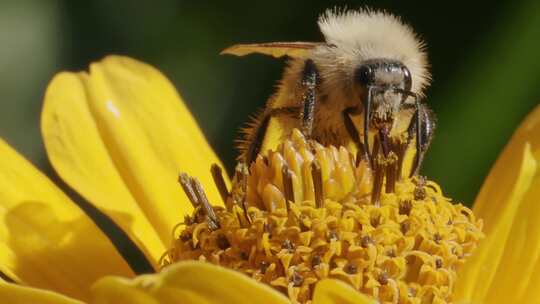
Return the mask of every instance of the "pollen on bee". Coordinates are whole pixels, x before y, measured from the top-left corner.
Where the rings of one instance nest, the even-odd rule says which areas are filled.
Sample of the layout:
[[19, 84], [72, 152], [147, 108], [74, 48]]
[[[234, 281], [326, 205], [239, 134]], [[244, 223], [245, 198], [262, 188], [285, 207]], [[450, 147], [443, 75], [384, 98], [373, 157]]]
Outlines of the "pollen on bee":
[[[416, 177], [411, 178], [399, 175], [399, 156], [380, 156], [373, 169], [365, 159], [359, 161], [344, 147], [326, 146], [306, 140], [297, 129], [276, 150], [268, 152], [266, 157], [259, 155], [249, 168], [244, 165], [239, 166], [230, 191], [222, 188], [226, 208], [212, 207], [206, 203], [197, 183], [183, 174], [181, 180], [182, 185], [195, 208], [194, 214], [185, 223], [183, 232], [176, 238], [162, 261], [162, 267], [180, 260], [201, 260], [237, 270], [288, 295], [293, 303], [305, 303], [311, 301], [314, 286], [323, 278], [334, 278], [346, 282], [358, 290], [382, 302], [403, 303], [430, 303], [440, 301], [451, 302], [456, 272], [483, 236], [481, 230], [482, 224], [467, 207], [450, 202], [435, 183]], [[372, 195], [378, 188], [379, 194]]]

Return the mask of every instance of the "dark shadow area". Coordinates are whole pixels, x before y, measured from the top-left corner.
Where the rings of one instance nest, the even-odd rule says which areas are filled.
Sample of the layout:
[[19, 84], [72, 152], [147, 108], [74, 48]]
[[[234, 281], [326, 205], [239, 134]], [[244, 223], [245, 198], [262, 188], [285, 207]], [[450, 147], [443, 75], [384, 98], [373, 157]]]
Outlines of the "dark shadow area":
[[107, 216], [80, 195], [59, 178], [55, 172], [51, 169], [50, 171], [54, 178], [54, 182], [83, 210], [106, 235], [110, 240], [114, 246], [136, 274], [143, 274], [154, 273], [155, 271], [151, 264], [145, 256], [144, 254], [122, 229]]
[[2, 272], [0, 272], [0, 279], [1, 279], [7, 282], [12, 283], [17, 283], [16, 281], [4, 273]]

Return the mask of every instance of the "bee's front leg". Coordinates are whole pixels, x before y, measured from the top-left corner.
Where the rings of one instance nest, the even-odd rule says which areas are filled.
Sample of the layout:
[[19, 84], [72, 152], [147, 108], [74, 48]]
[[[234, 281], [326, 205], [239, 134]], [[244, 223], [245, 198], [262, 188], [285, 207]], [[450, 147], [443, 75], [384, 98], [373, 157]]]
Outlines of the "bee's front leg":
[[301, 85], [304, 91], [302, 97], [301, 124], [302, 131], [305, 136], [309, 138], [312, 132], [315, 112], [316, 102], [316, 90], [320, 82], [320, 78], [318, 70], [315, 64], [310, 58], [305, 61], [304, 68], [302, 74]]
[[416, 110], [408, 129], [408, 145], [416, 137], [416, 153], [410, 176], [418, 175], [424, 159], [425, 154], [430, 146], [436, 126], [436, 118], [433, 112], [427, 105], [416, 102]]

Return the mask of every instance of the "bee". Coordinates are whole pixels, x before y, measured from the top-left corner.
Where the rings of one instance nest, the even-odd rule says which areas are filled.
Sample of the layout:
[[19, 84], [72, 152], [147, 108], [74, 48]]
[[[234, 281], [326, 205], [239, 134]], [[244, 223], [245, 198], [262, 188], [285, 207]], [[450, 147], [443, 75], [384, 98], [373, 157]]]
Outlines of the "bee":
[[395, 16], [386, 12], [367, 9], [354, 10], [328, 10], [318, 18], [318, 25], [324, 37], [325, 42], [279, 42], [233, 45], [221, 53], [242, 56], [254, 53], [267, 55], [277, 58], [284, 57], [288, 58], [286, 69], [275, 93], [269, 98], [263, 111], [257, 115], [244, 131], [240, 158], [249, 165], [260, 152], [273, 149], [296, 128], [300, 129], [306, 137], [316, 140], [323, 144], [343, 145], [359, 152], [372, 162], [374, 149], [386, 155], [397, 145], [415, 143], [415, 158], [410, 175], [417, 174], [430, 143], [435, 127], [435, 119], [431, 110], [420, 101], [431, 79], [424, 44], [408, 25]]

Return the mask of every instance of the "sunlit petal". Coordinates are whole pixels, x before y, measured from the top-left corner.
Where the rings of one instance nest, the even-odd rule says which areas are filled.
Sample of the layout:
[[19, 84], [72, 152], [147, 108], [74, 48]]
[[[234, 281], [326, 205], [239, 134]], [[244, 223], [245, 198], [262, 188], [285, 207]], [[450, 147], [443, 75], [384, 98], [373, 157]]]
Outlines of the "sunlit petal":
[[176, 180], [180, 170], [196, 176], [201, 180], [212, 203], [219, 204], [220, 200], [209, 170], [211, 163], [220, 163], [196, 123], [171, 84], [160, 72], [148, 65], [126, 57], [110, 56], [92, 65], [89, 73], [64, 73], [57, 75], [48, 87], [42, 117], [42, 130], [49, 158], [61, 177], [104, 212], [129, 233], [155, 263], [171, 240], [172, 226], [192, 209]]
[[378, 303], [378, 302], [362, 294], [353, 288], [349, 285], [341, 281], [330, 279], [326, 279], [317, 283], [314, 293], [313, 304], [374, 304]]
[[191, 261], [179, 263], [170, 266], [158, 274], [141, 276], [133, 280], [128, 280], [116, 277], [107, 277], [97, 282], [93, 287], [94, 303], [99, 304], [128, 303], [152, 304], [156, 303], [165, 304], [187, 303], [196, 304], [226, 303], [245, 304], [255, 303], [260, 304], [285, 304], [290, 303], [287, 298], [270, 287], [257, 282], [238, 272], [207, 263]]
[[17, 304], [84, 304], [82, 302], [51, 291], [16, 285], [14, 284], [0, 283], [0, 298], [2, 303]]
[[92, 304], [112, 304], [119, 303], [142, 304], [165, 304], [161, 303], [151, 295], [147, 293], [144, 289], [137, 286], [144, 279], [140, 277], [132, 281], [118, 277], [107, 277], [100, 280], [93, 288]]
[[537, 268], [540, 261], [540, 213], [538, 209], [538, 200], [540, 196], [540, 105], [529, 115], [516, 132], [491, 171], [475, 203], [475, 214], [485, 220], [485, 232], [487, 237], [481, 244], [475, 255], [466, 264], [458, 279], [457, 298], [475, 302], [498, 303], [516, 303], [540, 297], [540, 273]]
[[129, 191], [117, 170], [113, 161], [104, 145], [87, 103], [85, 89], [81, 79], [84, 74], [61, 73], [52, 80], [47, 91], [42, 116], [42, 131], [50, 160], [60, 175], [90, 201], [98, 207], [124, 229], [154, 263], [164, 251], [164, 245]]
[[97, 279], [107, 274], [133, 276], [132, 272], [127, 264], [117, 252], [113, 245], [91, 220], [61, 191], [43, 175], [4, 142], [0, 140], [0, 271], [22, 283], [41, 288], [54, 290], [72, 297], [83, 299], [87, 299], [89, 286]]

